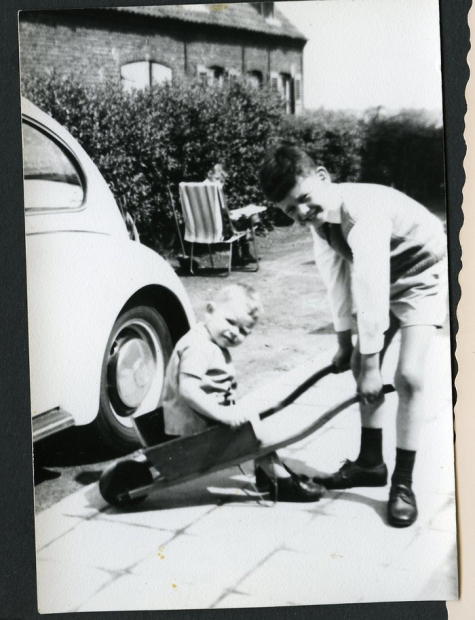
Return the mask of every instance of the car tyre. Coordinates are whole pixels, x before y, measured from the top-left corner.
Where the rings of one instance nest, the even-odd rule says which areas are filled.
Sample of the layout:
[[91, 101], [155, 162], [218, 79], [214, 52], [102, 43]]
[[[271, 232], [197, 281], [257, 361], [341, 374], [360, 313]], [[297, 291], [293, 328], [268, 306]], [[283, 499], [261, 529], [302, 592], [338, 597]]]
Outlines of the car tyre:
[[169, 330], [163, 318], [157, 310], [149, 306], [135, 306], [122, 313], [115, 322], [106, 347], [101, 372], [100, 406], [98, 415], [94, 423], [102, 442], [122, 454], [127, 454], [139, 447], [140, 443], [131, 418], [154, 410], [159, 406], [164, 380], [165, 370], [173, 349], [172, 341]]

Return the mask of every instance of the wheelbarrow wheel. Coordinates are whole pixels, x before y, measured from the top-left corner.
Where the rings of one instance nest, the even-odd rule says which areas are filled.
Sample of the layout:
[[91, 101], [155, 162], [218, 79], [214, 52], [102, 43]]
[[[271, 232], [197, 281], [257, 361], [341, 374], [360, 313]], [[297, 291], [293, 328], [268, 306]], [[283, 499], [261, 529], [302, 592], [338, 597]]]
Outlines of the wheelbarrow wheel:
[[131, 498], [126, 494], [130, 491], [151, 484], [154, 480], [147, 463], [130, 460], [122, 461], [107, 468], [102, 475], [99, 484], [99, 489], [102, 496], [109, 504], [116, 506], [136, 505], [144, 501], [148, 495]]

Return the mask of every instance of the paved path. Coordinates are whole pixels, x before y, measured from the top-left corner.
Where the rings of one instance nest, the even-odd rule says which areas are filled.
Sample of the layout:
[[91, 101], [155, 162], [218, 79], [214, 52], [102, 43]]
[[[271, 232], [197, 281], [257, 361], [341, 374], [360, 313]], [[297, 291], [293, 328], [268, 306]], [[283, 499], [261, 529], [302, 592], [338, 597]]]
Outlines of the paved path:
[[[246, 607], [410, 600], [447, 600], [457, 597], [455, 516], [450, 368], [448, 338], [441, 335], [434, 340], [428, 371], [429, 384], [423, 441], [418, 453], [414, 483], [421, 514], [412, 527], [400, 530], [387, 526], [385, 515], [388, 488], [329, 492], [320, 502], [309, 504], [280, 503], [272, 507], [259, 504], [251, 488], [252, 464], [246, 464], [242, 473], [237, 467], [151, 496], [140, 506], [121, 510], [105, 505], [95, 483], [37, 515], [38, 600], [40, 612]], [[356, 457], [360, 435], [357, 408], [351, 407], [310, 438], [286, 450], [287, 462], [301, 473], [336, 470], [343, 459]], [[348, 373], [326, 378], [285, 412], [305, 422], [351, 394], [354, 387]], [[251, 396], [253, 400], [266, 403], [297, 384], [313, 369], [329, 363], [324, 355], [313, 363], [286, 373]], [[394, 465], [396, 396], [387, 396], [388, 418], [384, 436], [384, 452], [390, 472]], [[397, 350], [397, 342], [388, 355], [385, 373], [391, 379]]]

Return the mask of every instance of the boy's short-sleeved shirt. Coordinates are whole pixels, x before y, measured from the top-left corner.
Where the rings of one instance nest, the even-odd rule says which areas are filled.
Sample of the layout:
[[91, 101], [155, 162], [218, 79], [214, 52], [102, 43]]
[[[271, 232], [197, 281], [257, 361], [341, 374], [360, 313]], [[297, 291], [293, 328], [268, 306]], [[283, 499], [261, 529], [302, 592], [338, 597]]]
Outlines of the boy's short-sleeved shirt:
[[413, 199], [392, 188], [373, 184], [343, 183], [339, 186], [342, 202], [338, 224], [325, 224], [313, 234], [316, 261], [329, 292], [334, 324], [337, 331], [350, 329], [353, 304], [357, 312], [360, 352], [371, 354], [381, 350], [384, 339], [383, 335], [388, 326], [389, 309], [394, 312], [403, 325], [426, 324], [438, 324], [443, 321], [445, 312], [443, 263], [447, 252], [447, 242], [441, 221]]
[[225, 406], [233, 404], [236, 387], [235, 371], [229, 351], [221, 348], [212, 341], [206, 328], [203, 324], [197, 324], [186, 335], [181, 338], [175, 347], [167, 369], [162, 401], [165, 423], [165, 433], [172, 435], [188, 435], [197, 433], [214, 424], [215, 421], [193, 410], [185, 401], [180, 393], [180, 376], [185, 375], [190, 375], [199, 379], [201, 389], [217, 404]]

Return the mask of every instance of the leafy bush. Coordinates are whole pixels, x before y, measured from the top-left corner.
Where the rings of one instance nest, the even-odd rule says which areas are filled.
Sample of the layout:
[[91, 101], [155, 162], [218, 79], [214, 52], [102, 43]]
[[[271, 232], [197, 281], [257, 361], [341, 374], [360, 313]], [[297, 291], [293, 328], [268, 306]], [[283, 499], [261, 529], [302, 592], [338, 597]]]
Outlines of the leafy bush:
[[444, 147], [442, 127], [435, 122], [424, 111], [414, 110], [404, 110], [396, 115], [386, 116], [378, 108], [367, 112], [365, 123], [365, 138], [362, 153], [362, 181], [392, 186], [404, 192], [423, 203], [430, 203], [434, 201], [443, 202], [445, 188], [444, 181]]
[[318, 109], [303, 116], [286, 118], [284, 124], [285, 139], [303, 148], [317, 164], [325, 166], [332, 175], [333, 180], [337, 182], [358, 181], [361, 176], [361, 153], [365, 137], [365, 128], [362, 122], [353, 115], [343, 112], [335, 112]]
[[[67, 128], [89, 154], [105, 178], [116, 198], [135, 218], [142, 239], [149, 245], [158, 249], [177, 242], [175, 221], [168, 194], [169, 185], [178, 204], [178, 183], [182, 181], [204, 180], [215, 162], [225, 162], [229, 173], [226, 191], [229, 208], [237, 208], [250, 203], [267, 204], [260, 190], [257, 175], [260, 164], [269, 146], [283, 139], [301, 145], [317, 163], [326, 165], [336, 181], [367, 181], [392, 185], [419, 199], [439, 195], [443, 187], [442, 131], [419, 115], [411, 113], [384, 119], [379, 113], [370, 114], [363, 120], [349, 114], [318, 110], [299, 117], [286, 117], [281, 99], [267, 89], [257, 90], [239, 80], [221, 88], [204, 85], [197, 81], [180, 81], [126, 94], [116, 82], [93, 87], [84, 85], [77, 79], [40, 75], [23, 83], [23, 94]], [[276, 217], [276, 209], [268, 209], [263, 220], [264, 225], [271, 226]]]
[[136, 220], [142, 238], [151, 246], [163, 247], [175, 234], [175, 222], [168, 194], [169, 184], [178, 202], [177, 184], [182, 181], [204, 180], [215, 162], [224, 162], [230, 172], [226, 189], [229, 207], [234, 208], [254, 202], [265, 202], [258, 185], [257, 171], [268, 145], [278, 139], [283, 118], [281, 101], [267, 90], [259, 91], [239, 81], [222, 88], [205, 87], [197, 81], [177, 82], [127, 94], [115, 82], [96, 87], [88, 87], [73, 79], [41, 76], [30, 80], [23, 86], [24, 95], [66, 127], [85, 149], [99, 168], [118, 201], [126, 207]]

